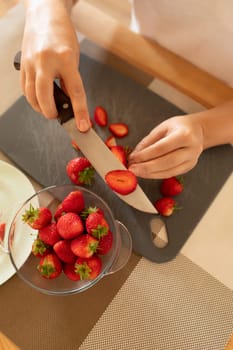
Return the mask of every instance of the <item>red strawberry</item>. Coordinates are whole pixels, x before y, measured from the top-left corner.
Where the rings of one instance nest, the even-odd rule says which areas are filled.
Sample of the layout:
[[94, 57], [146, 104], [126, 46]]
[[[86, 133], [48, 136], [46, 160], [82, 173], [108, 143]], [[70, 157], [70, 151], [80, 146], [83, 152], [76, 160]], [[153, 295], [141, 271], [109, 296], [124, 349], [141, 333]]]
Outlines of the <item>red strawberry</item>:
[[62, 202], [62, 207], [65, 213], [66, 212], [73, 212], [78, 214], [83, 210], [85, 206], [83, 193], [80, 191], [78, 190], [70, 192], [67, 196], [66, 196]]
[[172, 177], [165, 179], [161, 182], [160, 189], [161, 194], [166, 197], [175, 196], [179, 194], [183, 191], [183, 183], [181, 178], [175, 177]]
[[34, 229], [40, 229], [45, 226], [51, 223], [52, 218], [52, 214], [50, 210], [48, 208], [44, 207], [39, 208], [35, 208], [30, 204], [29, 210], [26, 210], [24, 214], [22, 216], [22, 220], [28, 224], [28, 225]]
[[64, 272], [67, 277], [68, 278], [73, 281], [78, 281], [80, 280], [80, 276], [79, 274], [75, 272], [75, 264], [73, 263], [71, 264], [66, 264], [64, 265], [63, 270]]
[[68, 176], [73, 183], [77, 185], [91, 185], [93, 181], [94, 177], [94, 169], [88, 159], [84, 157], [77, 157], [73, 159], [72, 159], [67, 163], [66, 170]]
[[123, 165], [127, 166], [127, 155], [126, 150], [123, 146], [119, 145], [115, 145], [117, 146], [112, 146], [110, 149], [114, 155], [118, 158]]
[[57, 208], [54, 214], [54, 218], [56, 222], [57, 221], [59, 217], [65, 214], [66, 213], [64, 209], [63, 208], [62, 203], [60, 203]]
[[89, 214], [93, 213], [97, 213], [96, 212], [102, 215], [103, 217], [104, 215], [104, 213], [102, 209], [98, 207], [89, 207], [85, 209], [85, 211], [84, 209], [80, 215], [85, 221], [86, 219], [89, 215]]
[[154, 205], [157, 210], [160, 214], [164, 216], [168, 216], [172, 215], [174, 211], [176, 208], [176, 202], [173, 198], [169, 197], [163, 197], [155, 201]]
[[95, 109], [94, 114], [94, 119], [97, 125], [101, 126], [102, 127], [107, 125], [108, 123], [108, 115], [106, 111], [103, 107], [99, 106], [98, 105]]
[[88, 258], [78, 258], [75, 264], [75, 272], [79, 274], [81, 280], [85, 280], [85, 279], [89, 280], [93, 280], [94, 279], [100, 274], [102, 267], [102, 260], [97, 256], [95, 255], [91, 257], [87, 259]]
[[85, 224], [87, 232], [98, 239], [103, 236], [107, 234], [109, 229], [109, 226], [103, 215], [97, 212], [93, 212], [95, 213], [90, 213], [85, 222]]
[[113, 242], [113, 235], [111, 231], [109, 230], [107, 234], [108, 235], [105, 235], [100, 238], [97, 250], [97, 253], [101, 255], [106, 255], [110, 250], [112, 246]]
[[32, 252], [34, 256], [39, 257], [43, 257], [49, 253], [50, 249], [51, 248], [40, 239], [38, 237], [33, 243], [32, 248]]
[[62, 271], [62, 266], [61, 262], [57, 256], [53, 253], [50, 253], [40, 259], [40, 261], [37, 267], [38, 270], [43, 277], [49, 279], [53, 279], [59, 276]]
[[105, 176], [105, 180], [109, 187], [114, 191], [122, 195], [126, 195], [132, 192], [136, 189], [137, 185], [137, 179], [136, 177], [131, 171], [127, 170], [112, 170], [114, 171], [109, 171]]
[[2, 222], [4, 223], [0, 223], [0, 242], [4, 240], [5, 233], [5, 229], [6, 223]]
[[127, 125], [128, 124], [122, 123], [113, 123], [109, 125], [109, 130], [114, 136], [118, 138], [122, 138], [126, 136], [127, 134], [128, 136], [129, 129]]
[[74, 263], [76, 259], [76, 257], [72, 251], [71, 248], [71, 241], [67, 240], [60, 240], [54, 244], [53, 248], [55, 252], [60, 259], [61, 260], [66, 263]]
[[107, 147], [112, 148], [110, 147], [115, 146], [117, 145], [115, 137], [113, 135], [109, 136], [105, 141], [105, 145], [106, 143]]
[[78, 237], [72, 240], [71, 245], [71, 249], [74, 254], [79, 257], [84, 258], [89, 258], [96, 252], [98, 245], [99, 241], [91, 235], [87, 234], [83, 234]]
[[44, 242], [45, 244], [53, 246], [56, 242], [60, 240], [61, 238], [58, 232], [57, 228], [57, 224], [53, 222], [46, 226], [40, 229], [38, 234], [38, 238]]
[[83, 233], [84, 229], [84, 227], [81, 218], [76, 214], [71, 212], [63, 215], [58, 219], [57, 224], [57, 228], [58, 232], [62, 238], [67, 239], [71, 239], [76, 237], [82, 233]]

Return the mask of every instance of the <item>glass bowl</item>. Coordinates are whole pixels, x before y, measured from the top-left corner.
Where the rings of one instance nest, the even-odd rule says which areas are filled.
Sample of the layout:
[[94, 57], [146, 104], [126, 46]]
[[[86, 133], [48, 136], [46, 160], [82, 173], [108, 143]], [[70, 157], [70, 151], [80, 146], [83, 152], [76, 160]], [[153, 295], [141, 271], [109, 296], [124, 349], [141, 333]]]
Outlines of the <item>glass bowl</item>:
[[[45, 188], [37, 192], [28, 199], [18, 210], [10, 226], [9, 232], [7, 236], [4, 240], [5, 247], [3, 247], [6, 254], [9, 254], [11, 261], [19, 277], [29, 285], [37, 290], [46, 294], [55, 295], [70, 295], [84, 291], [96, 284], [101, 279], [105, 276], [121, 269], [125, 266], [129, 259], [132, 252], [132, 241], [130, 233], [122, 223], [115, 219], [111, 210], [107, 203], [97, 195], [91, 191], [83, 187], [72, 185], [62, 185], [60, 186], [53, 186]], [[104, 213], [105, 218], [113, 235], [113, 243], [109, 252], [105, 255], [101, 255], [102, 267], [100, 274], [94, 280], [83, 280], [75, 281], [68, 279], [63, 271], [56, 279], [49, 279], [42, 277], [37, 268], [39, 260], [32, 252], [32, 245], [38, 234], [38, 230], [33, 229], [26, 223], [22, 219], [23, 214], [29, 209], [31, 205], [35, 208], [42, 207], [48, 207], [53, 214], [62, 200], [71, 192], [77, 190], [81, 191], [84, 197], [85, 207], [99, 207]]]

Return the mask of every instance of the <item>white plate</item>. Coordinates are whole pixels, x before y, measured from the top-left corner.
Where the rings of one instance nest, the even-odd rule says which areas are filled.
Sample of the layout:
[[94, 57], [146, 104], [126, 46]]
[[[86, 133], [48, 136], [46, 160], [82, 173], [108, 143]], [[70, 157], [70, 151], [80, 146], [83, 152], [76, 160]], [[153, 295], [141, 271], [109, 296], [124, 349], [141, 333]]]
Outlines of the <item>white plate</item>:
[[[18, 209], [29, 197], [35, 193], [35, 190], [32, 185], [28, 178], [19, 170], [13, 166], [5, 162], [0, 160], [0, 222], [6, 222], [6, 235], [10, 227], [11, 222], [15, 214]], [[15, 270], [7, 253], [0, 250], [0, 285], [7, 281], [11, 277], [15, 274]]]

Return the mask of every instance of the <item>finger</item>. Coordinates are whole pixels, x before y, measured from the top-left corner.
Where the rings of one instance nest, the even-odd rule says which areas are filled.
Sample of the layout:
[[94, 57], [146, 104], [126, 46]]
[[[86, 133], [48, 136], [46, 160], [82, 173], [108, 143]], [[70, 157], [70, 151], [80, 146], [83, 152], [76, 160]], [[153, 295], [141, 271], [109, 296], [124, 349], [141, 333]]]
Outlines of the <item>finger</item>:
[[63, 83], [65, 84], [65, 88], [71, 100], [72, 105], [76, 121], [77, 127], [81, 132], [85, 132], [91, 127], [87, 103], [86, 96], [81, 78], [78, 72], [76, 73], [78, 74], [73, 75], [72, 79], [67, 79], [66, 81], [63, 77]]
[[167, 176], [171, 175], [175, 173], [182, 173], [190, 169], [195, 166], [197, 162], [197, 157], [190, 158], [190, 153], [187, 148], [183, 148], [165, 155], [165, 156], [148, 161], [140, 163], [132, 164], [128, 167], [131, 171], [135, 173], [136, 176], [144, 178], [149, 178], [151, 179], [160, 178], [166, 175]]
[[21, 68], [20, 73], [20, 83], [23, 94], [25, 95], [25, 88], [26, 74], [23, 68], [22, 70]]
[[25, 92], [25, 96], [28, 102], [32, 107], [33, 109], [39, 113], [41, 113], [41, 110], [38, 103], [35, 88], [35, 78], [32, 76], [26, 75], [26, 78], [24, 86]]
[[167, 128], [165, 123], [163, 123], [161, 124], [155, 128], [146, 136], [137, 144], [134, 151], [140, 151], [143, 149], [148, 147], [154, 143], [155, 143], [161, 139], [166, 136], [167, 132]]
[[54, 99], [54, 95], [53, 78], [48, 76], [45, 75], [47, 74], [42, 74], [38, 73], [36, 77], [36, 84], [35, 88], [37, 100], [42, 113], [45, 117], [49, 119], [53, 119], [57, 117], [58, 113], [56, 107]]

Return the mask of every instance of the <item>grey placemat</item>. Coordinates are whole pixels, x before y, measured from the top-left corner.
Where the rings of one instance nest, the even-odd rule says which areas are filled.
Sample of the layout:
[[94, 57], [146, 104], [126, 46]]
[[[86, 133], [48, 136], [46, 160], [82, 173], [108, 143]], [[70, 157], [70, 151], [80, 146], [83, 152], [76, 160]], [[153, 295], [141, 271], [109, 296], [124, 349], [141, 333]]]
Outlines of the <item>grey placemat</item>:
[[[178, 198], [179, 205], [184, 208], [165, 220], [169, 238], [169, 243], [163, 250], [154, 246], [150, 226], [151, 215], [140, 212], [123, 203], [105, 184], [98, 176], [92, 189], [104, 198], [111, 207], [115, 216], [127, 226], [132, 236], [134, 251], [153, 261], [160, 262], [167, 261], [175, 257], [221, 188], [233, 169], [233, 147], [225, 145], [217, 148], [213, 148], [203, 153], [196, 168], [185, 175], [185, 190]], [[78, 154], [72, 148], [70, 140], [61, 126], [55, 121], [49, 121], [34, 112], [22, 96], [4, 114], [0, 119], [0, 149], [4, 152], [23, 170], [44, 186], [69, 182], [65, 170], [66, 163]], [[129, 124], [130, 134], [118, 143], [128, 145], [132, 147], [156, 125], [165, 119], [183, 112], [169, 102], [127, 77], [103, 64], [97, 62], [82, 54], [80, 68], [88, 98], [88, 103], [91, 116], [96, 105], [103, 105], [109, 113], [109, 122], [123, 121]], [[159, 197], [159, 181], [153, 180], [141, 180], [140, 183], [152, 202]], [[99, 128], [98, 132], [102, 138], [106, 138], [108, 134], [106, 129]]]

